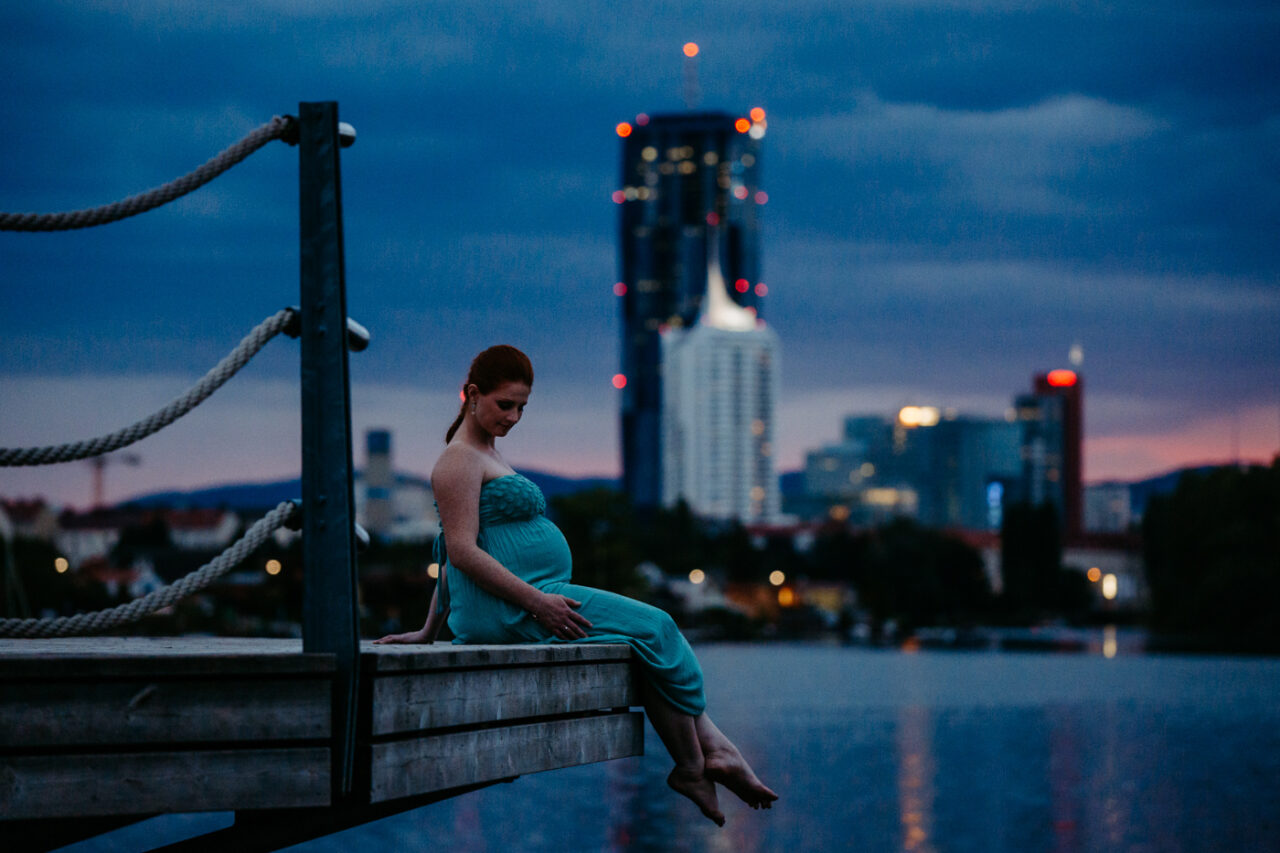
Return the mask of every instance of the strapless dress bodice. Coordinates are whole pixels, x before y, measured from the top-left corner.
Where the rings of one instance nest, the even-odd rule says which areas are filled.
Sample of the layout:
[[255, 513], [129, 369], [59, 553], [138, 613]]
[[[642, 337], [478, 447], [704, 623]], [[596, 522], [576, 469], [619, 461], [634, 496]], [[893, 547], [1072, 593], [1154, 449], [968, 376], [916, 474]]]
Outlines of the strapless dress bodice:
[[520, 474], [512, 474], [490, 480], [482, 485], [479, 503], [479, 520], [482, 527], [532, 519], [545, 514], [546, 500], [541, 490], [532, 481]]

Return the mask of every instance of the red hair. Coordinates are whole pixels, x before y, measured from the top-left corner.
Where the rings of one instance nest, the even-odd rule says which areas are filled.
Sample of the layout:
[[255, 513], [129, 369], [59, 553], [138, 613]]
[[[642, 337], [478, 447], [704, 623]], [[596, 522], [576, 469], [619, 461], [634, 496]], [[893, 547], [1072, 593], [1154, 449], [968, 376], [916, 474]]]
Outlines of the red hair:
[[534, 376], [532, 365], [528, 357], [517, 348], [507, 345], [495, 345], [479, 353], [472, 362], [463, 389], [464, 398], [458, 414], [446, 435], [446, 444], [450, 441], [464, 420], [467, 405], [466, 390], [472, 384], [476, 385], [480, 394], [488, 394], [507, 382], [520, 382], [532, 388]]

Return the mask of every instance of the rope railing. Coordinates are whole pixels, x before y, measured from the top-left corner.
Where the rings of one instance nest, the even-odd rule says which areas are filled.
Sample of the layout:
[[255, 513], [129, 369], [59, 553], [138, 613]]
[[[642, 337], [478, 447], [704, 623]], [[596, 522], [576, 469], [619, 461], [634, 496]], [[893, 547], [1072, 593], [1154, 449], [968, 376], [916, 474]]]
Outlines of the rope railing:
[[217, 177], [272, 140], [282, 138], [291, 143], [296, 141], [296, 120], [289, 116], [274, 116], [271, 121], [255, 129], [239, 141], [224, 150], [190, 173], [161, 186], [108, 205], [74, 211], [41, 214], [37, 213], [0, 213], [0, 231], [53, 231], [70, 230], [106, 224], [142, 213], [186, 195]]
[[126, 604], [103, 610], [63, 617], [16, 619], [0, 619], [0, 638], [42, 638], [84, 635], [102, 632], [140, 618], [147, 614], [171, 605], [186, 597], [204, 589], [222, 577], [264, 543], [275, 530], [289, 522], [300, 509], [298, 502], [290, 501], [282, 503], [250, 527], [244, 536], [208, 563], [173, 583]]
[[104, 454], [132, 444], [166, 427], [195, 408], [226, 382], [260, 351], [270, 339], [282, 331], [291, 332], [297, 316], [296, 308], [284, 308], [261, 323], [242, 339], [235, 349], [210, 370], [196, 385], [147, 418], [108, 435], [72, 443], [30, 448], [0, 448], [0, 467], [35, 466], [78, 460]]

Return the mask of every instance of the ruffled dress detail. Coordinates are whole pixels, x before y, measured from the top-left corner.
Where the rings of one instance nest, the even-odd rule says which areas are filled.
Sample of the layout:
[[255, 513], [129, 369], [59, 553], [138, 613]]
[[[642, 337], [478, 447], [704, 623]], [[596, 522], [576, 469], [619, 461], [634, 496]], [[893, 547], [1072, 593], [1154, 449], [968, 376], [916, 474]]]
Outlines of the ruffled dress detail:
[[[572, 555], [562, 532], [545, 516], [546, 500], [538, 486], [522, 475], [516, 474], [489, 480], [480, 489], [478, 546], [523, 580], [546, 593], [565, 595], [582, 603], [578, 610], [592, 623], [587, 638], [572, 641], [582, 643], [626, 643], [633, 648], [650, 683], [679, 711], [696, 716], [705, 709], [702, 671], [688, 643], [666, 611], [620, 595], [571, 583]], [[437, 543], [437, 560], [444, 569], [440, 600], [451, 608], [448, 623], [457, 643], [562, 643], [522, 609], [481, 589], [465, 573], [449, 564], [443, 533]]]

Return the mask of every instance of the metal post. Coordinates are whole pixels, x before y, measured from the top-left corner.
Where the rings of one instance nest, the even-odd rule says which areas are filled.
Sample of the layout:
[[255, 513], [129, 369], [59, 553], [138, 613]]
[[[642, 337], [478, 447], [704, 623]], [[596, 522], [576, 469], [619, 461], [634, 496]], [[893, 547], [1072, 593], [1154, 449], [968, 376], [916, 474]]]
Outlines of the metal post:
[[335, 802], [351, 793], [354, 757], [356, 693], [359, 653], [359, 634], [353, 500], [349, 385], [337, 102], [318, 102], [299, 104], [299, 177], [301, 256], [301, 343], [303, 548], [304, 573], [303, 620], [303, 650], [336, 654], [332, 726], [333, 736], [333, 787]]

